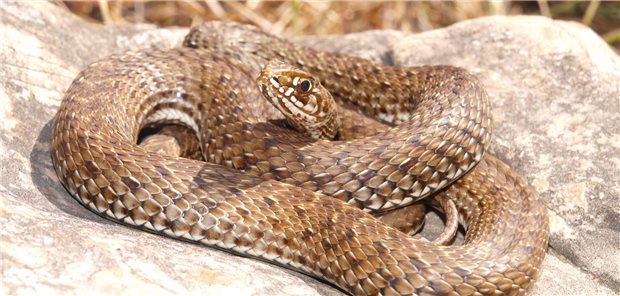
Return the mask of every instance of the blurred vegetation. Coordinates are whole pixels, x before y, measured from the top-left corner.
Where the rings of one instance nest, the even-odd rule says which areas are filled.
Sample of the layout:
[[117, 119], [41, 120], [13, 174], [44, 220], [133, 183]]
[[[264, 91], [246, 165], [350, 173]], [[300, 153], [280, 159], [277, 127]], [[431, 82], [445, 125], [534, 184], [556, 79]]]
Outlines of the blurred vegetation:
[[189, 26], [210, 20], [227, 20], [254, 24], [273, 33], [293, 35], [341, 34], [372, 29], [392, 29], [413, 32], [418, 32], [447, 26], [456, 22], [481, 16], [496, 15], [541, 15], [556, 19], [577, 21], [589, 26], [617, 50], [620, 50], [620, 2], [582, 1], [512, 1], [502, 0], [480, 1], [392, 1], [388, 2], [374, 1], [271, 1], [252, 0], [246, 1], [187, 0], [181, 1], [120, 1], [100, 0], [96, 1], [55, 1], [59, 5], [65, 7], [78, 16], [92, 22], [105, 24], [151, 23], [161, 26]]

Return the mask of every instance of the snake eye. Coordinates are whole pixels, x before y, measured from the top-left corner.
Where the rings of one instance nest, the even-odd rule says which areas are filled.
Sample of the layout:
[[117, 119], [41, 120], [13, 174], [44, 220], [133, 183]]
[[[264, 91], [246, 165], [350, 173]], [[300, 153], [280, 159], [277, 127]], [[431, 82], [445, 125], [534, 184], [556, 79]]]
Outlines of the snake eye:
[[303, 80], [300, 84], [300, 89], [305, 92], [307, 92], [311, 89], [312, 85], [310, 81], [308, 80]]

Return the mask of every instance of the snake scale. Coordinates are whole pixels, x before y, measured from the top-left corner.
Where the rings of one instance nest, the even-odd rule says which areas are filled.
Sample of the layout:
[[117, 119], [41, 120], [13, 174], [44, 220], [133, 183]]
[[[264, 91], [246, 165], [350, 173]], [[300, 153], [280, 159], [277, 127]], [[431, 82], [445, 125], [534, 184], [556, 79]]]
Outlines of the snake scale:
[[[181, 49], [148, 49], [119, 54], [94, 63], [81, 72], [67, 91], [53, 122], [51, 154], [60, 181], [79, 202], [106, 218], [141, 229], [265, 260], [330, 282], [352, 295], [443, 294], [447, 295], [524, 294], [537, 279], [548, 241], [548, 220], [544, 204], [526, 182], [503, 163], [484, 151], [492, 133], [488, 97], [477, 79], [464, 70], [449, 66], [430, 66], [399, 68], [384, 66], [366, 60], [304, 48], [253, 27], [228, 23], [208, 23], [192, 29]], [[335, 141], [315, 140], [273, 122], [283, 115], [263, 98], [255, 80], [260, 70], [273, 57], [312, 74], [337, 100], [357, 106], [365, 114], [394, 125], [362, 138]], [[454, 202], [467, 234], [463, 245], [441, 246], [409, 236], [371, 216], [397, 209], [434, 194]], [[142, 127], [162, 122], [184, 125], [196, 132], [205, 162], [151, 152], [136, 144]], [[341, 122], [366, 122], [352, 112]]]

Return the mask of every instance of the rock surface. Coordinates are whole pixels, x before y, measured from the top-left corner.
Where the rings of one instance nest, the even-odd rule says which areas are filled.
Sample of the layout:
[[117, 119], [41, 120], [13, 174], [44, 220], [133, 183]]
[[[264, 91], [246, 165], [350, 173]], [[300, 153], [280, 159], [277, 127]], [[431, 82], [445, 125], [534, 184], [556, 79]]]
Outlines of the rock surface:
[[[2, 274], [0, 287], [2, 294], [111, 294], [130, 293], [179, 294], [340, 295], [339, 291], [314, 279], [272, 265], [222, 252], [137, 231], [102, 219], [76, 203], [58, 182], [49, 157], [50, 123], [64, 92], [80, 69], [89, 63], [111, 54], [137, 48], [178, 46], [186, 29], [156, 29], [150, 26], [104, 27], [87, 24], [48, 3], [4, 2], [0, 9], [2, 28], [0, 106], [0, 255]], [[620, 201], [620, 60], [605, 43], [590, 30], [580, 25], [534, 17], [494, 17], [463, 22], [447, 28], [419, 34], [407, 34], [390, 31], [376, 31], [336, 37], [305, 37], [298, 41], [314, 46], [356, 54], [397, 65], [450, 64], [468, 68], [484, 82], [493, 103], [496, 129], [492, 152], [524, 176], [541, 193], [550, 210], [552, 232], [549, 252], [533, 295], [620, 294]]]

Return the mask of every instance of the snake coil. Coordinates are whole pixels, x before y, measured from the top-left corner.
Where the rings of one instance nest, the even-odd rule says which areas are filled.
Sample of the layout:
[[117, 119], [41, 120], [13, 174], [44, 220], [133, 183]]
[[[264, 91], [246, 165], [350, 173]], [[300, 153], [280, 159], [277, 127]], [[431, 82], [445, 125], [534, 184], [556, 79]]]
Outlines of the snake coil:
[[[484, 151], [491, 137], [488, 96], [476, 78], [461, 69], [448, 66], [433, 66], [398, 68], [382, 66], [363, 59], [302, 48], [251, 27], [225, 23], [209, 23], [193, 29], [184, 45], [198, 48], [148, 49], [116, 55], [94, 63], [81, 72], [67, 91], [52, 125], [52, 162], [63, 184], [78, 201], [103, 217], [144, 230], [266, 260], [329, 281], [349, 293], [361, 295], [432, 294], [468, 295], [483, 294], [523, 294], [535, 283], [546, 250], [548, 235], [546, 208], [533, 190], [504, 164]], [[265, 60], [274, 56], [313, 74], [338, 99], [358, 106], [364, 113], [395, 125], [372, 136], [346, 141], [315, 141], [270, 122], [283, 116], [262, 98], [254, 80]], [[438, 246], [430, 242], [414, 239], [379, 221], [368, 213], [387, 212], [433, 194], [453, 200], [467, 229], [465, 244], [456, 246]], [[135, 144], [142, 127], [161, 122], [183, 124], [197, 133], [205, 162], [153, 153]]]

